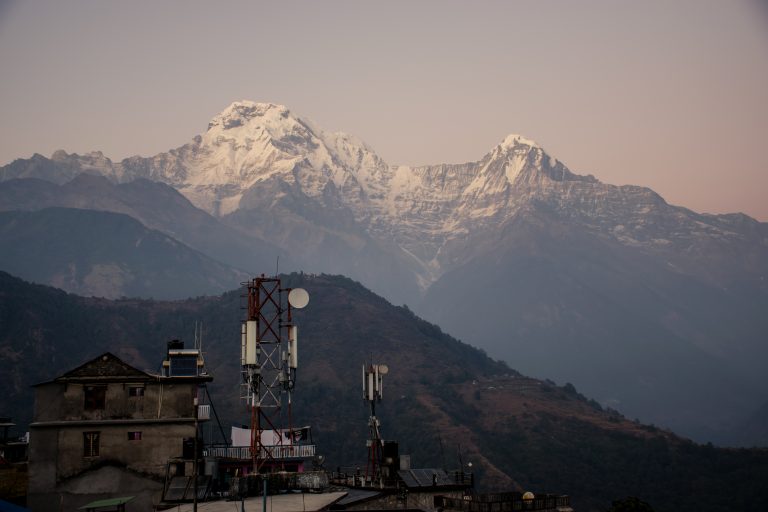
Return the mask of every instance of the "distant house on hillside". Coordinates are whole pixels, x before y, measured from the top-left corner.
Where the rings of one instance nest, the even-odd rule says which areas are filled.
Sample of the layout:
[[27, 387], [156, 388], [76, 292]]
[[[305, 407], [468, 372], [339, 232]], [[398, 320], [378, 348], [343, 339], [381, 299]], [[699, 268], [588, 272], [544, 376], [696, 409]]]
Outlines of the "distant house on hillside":
[[160, 500], [169, 459], [183, 459], [185, 442], [195, 437], [195, 400], [199, 386], [213, 379], [203, 372], [201, 357], [196, 349], [184, 349], [180, 342], [171, 342], [162, 375], [153, 375], [132, 367], [111, 353], [105, 353], [50, 381], [35, 385], [35, 405], [33, 421], [30, 427], [28, 506], [34, 511], [55, 510], [70, 511], [95, 500], [129, 495], [134, 497], [125, 510], [149, 510]]

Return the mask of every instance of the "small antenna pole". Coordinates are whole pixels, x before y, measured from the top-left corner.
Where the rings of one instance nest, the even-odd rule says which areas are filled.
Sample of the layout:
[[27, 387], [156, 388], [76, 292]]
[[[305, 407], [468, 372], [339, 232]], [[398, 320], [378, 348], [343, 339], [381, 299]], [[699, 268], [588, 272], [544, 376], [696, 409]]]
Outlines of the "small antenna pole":
[[443, 469], [445, 470], [446, 468], [445, 460], [444, 449], [441, 435], [438, 432], [438, 438], [440, 447], [440, 451], [442, 464]]
[[195, 348], [199, 350], [202, 355], [202, 340], [203, 324], [201, 320], [195, 322]]
[[382, 440], [380, 432], [380, 422], [376, 416], [375, 405], [376, 401], [381, 401], [383, 394], [383, 376], [387, 374], [390, 369], [384, 364], [365, 364], [363, 367], [363, 399], [369, 403], [370, 409], [369, 428], [370, 438], [366, 443], [369, 451], [365, 478], [367, 483], [373, 484], [381, 478], [381, 464], [384, 441]]

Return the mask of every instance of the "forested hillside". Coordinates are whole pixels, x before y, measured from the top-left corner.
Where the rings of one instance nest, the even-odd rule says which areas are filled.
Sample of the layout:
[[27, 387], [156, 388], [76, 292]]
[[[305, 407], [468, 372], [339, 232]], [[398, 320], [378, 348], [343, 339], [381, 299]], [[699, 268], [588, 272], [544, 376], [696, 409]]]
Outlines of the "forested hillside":
[[[299, 327], [300, 361], [293, 407], [293, 424], [311, 424], [318, 451], [327, 457], [326, 467], [361, 464], [366, 457], [367, 409], [360, 395], [360, 366], [367, 361], [386, 363], [392, 369], [386, 378], [384, 399], [378, 408], [384, 438], [399, 440], [402, 452], [411, 454], [414, 467], [455, 467], [472, 461], [481, 490], [519, 489], [570, 494], [577, 511], [605, 510], [611, 501], [629, 495], [641, 497], [658, 511], [765, 510], [768, 506], [768, 451], [720, 449], [694, 443], [657, 428], [633, 422], [579, 394], [573, 386], [528, 378], [449, 336], [403, 307], [395, 307], [348, 278], [294, 274], [284, 277], [283, 286], [305, 287], [311, 295], [309, 307], [295, 313], [294, 320]], [[173, 302], [141, 300], [112, 301], [77, 297], [45, 286], [32, 285], [0, 272], [0, 365], [5, 391], [0, 397], [0, 412], [22, 423], [30, 421], [32, 406], [32, 384], [50, 379], [107, 350], [141, 369], [158, 369], [168, 340], [176, 336], [192, 342], [195, 322], [203, 322], [203, 347], [209, 372], [215, 377], [210, 391], [225, 427], [249, 422], [239, 398], [239, 324], [242, 313], [239, 289], [220, 296]]]

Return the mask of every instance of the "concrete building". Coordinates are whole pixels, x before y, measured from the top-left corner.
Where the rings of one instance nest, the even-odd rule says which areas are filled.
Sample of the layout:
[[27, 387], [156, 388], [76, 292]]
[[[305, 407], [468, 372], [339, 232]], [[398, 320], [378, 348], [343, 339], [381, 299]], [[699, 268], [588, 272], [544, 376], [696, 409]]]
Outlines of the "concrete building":
[[134, 368], [110, 353], [105, 353], [51, 381], [36, 385], [34, 417], [30, 429], [28, 505], [32, 511], [73, 510], [94, 500], [127, 495], [135, 496], [125, 510], [149, 510], [160, 501], [170, 460], [185, 460], [185, 447], [196, 435], [196, 400], [200, 385], [213, 380], [203, 371], [201, 354], [195, 349], [184, 349], [180, 342], [171, 342], [168, 348], [168, 358], [163, 363], [163, 375], [154, 375]]

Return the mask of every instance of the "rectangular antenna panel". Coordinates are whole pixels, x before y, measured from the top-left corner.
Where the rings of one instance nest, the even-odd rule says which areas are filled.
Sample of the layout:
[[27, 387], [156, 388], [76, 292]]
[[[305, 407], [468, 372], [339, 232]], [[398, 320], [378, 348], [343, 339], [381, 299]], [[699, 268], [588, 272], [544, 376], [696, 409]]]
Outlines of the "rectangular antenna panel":
[[367, 374], [368, 382], [368, 386], [367, 391], [368, 395], [367, 399], [372, 402], [375, 398], [374, 376], [374, 372], [368, 372]]
[[289, 326], [289, 368], [297, 368], [298, 359], [297, 354], [297, 326]]
[[244, 322], [241, 327], [241, 365], [246, 365], [246, 325]]
[[246, 365], [258, 365], [257, 338], [257, 322], [252, 320], [246, 321]]

